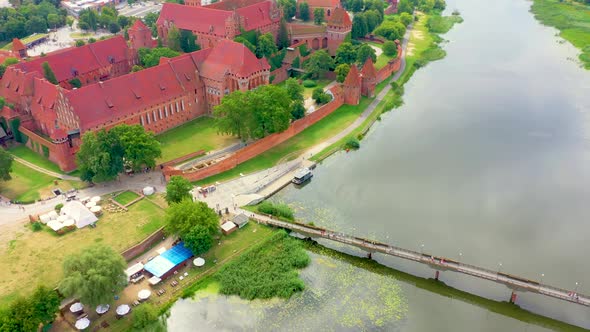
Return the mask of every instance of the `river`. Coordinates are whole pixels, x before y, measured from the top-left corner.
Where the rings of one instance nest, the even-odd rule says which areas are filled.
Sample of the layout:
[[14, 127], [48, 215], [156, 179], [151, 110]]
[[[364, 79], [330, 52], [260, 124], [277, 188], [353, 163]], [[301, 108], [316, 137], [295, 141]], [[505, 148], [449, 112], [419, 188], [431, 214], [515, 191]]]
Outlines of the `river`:
[[[287, 187], [272, 199], [290, 203], [296, 209], [298, 217], [316, 224], [418, 250], [526, 277], [585, 294], [590, 293], [590, 265], [588, 261], [590, 224], [590, 72], [580, 68], [576, 62], [578, 50], [556, 37], [557, 30], [542, 26], [529, 11], [531, 2], [520, 0], [447, 0], [448, 10], [458, 9], [465, 20], [445, 35], [447, 57], [417, 71], [405, 87], [404, 106], [383, 116], [361, 143], [361, 150], [338, 154], [327, 159], [316, 169], [314, 179], [302, 188]], [[536, 331], [544, 329], [487, 311], [481, 307], [435, 294], [402, 282], [392, 281], [401, 287], [392, 298], [404, 309], [381, 325], [369, 319], [350, 329], [418, 331]], [[533, 294], [519, 293], [517, 304], [529, 310], [590, 329], [590, 316], [586, 308]], [[452, 286], [496, 300], [508, 300], [511, 291], [502, 286], [449, 272], [442, 272], [441, 280]], [[202, 300], [177, 302], [168, 321], [170, 331], [189, 331], [190, 312], [201, 312], [212, 303]], [[376, 256], [376, 260], [400, 270], [431, 278], [434, 272], [426, 267], [392, 258]], [[256, 319], [244, 326], [263, 331], [281, 306], [290, 307], [295, 299], [265, 309], [264, 319]], [[307, 329], [316, 330], [339, 323], [336, 309], [332, 315], [326, 314], [323, 322], [311, 321]], [[227, 325], [216, 323], [215, 328], [230, 330], [239, 325], [239, 319], [227, 318]], [[308, 278], [306, 292], [323, 287], [327, 284]], [[346, 302], [325, 300], [325, 306], [345, 306]], [[315, 256], [310, 269], [322, 270]], [[204, 318], [199, 322], [211, 327], [212, 321]], [[227, 306], [228, 312], [246, 305]], [[227, 303], [239, 303], [229, 298]]]

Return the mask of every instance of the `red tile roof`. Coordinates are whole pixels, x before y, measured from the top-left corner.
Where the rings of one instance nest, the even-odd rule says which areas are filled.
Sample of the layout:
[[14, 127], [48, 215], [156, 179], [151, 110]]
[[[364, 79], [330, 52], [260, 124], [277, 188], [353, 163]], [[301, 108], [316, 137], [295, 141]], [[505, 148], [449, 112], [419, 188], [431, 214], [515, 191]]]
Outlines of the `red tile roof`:
[[[255, 72], [263, 70], [269, 70], [270, 66], [265, 58], [259, 59], [243, 44], [228, 40], [222, 40], [214, 47], [199, 66], [200, 73], [204, 77], [217, 80], [221, 80], [227, 71], [239, 77], [245, 77], [249, 76]], [[200, 53], [198, 51], [194, 53]]]
[[243, 20], [243, 24], [242, 28], [247, 31], [253, 30], [263, 26], [268, 25], [272, 23], [280, 21], [280, 15], [277, 14], [276, 16], [271, 18], [272, 7], [273, 3], [270, 1], [265, 1], [263, 2], [257, 3], [246, 7], [240, 8], [236, 10]]
[[69, 48], [47, 54], [46, 56], [37, 58], [31, 61], [24, 62], [14, 65], [25, 72], [36, 72], [43, 73], [42, 63], [47, 61], [59, 82], [69, 80], [73, 78], [76, 71], [79, 75], [90, 72], [117, 62], [123, 61], [129, 58], [129, 50], [125, 40], [122, 36], [118, 36], [79, 47]]
[[350, 66], [350, 70], [346, 78], [345, 77], [344, 85], [353, 86], [359, 86], [360, 84], [359, 73], [357, 68], [354, 64]]
[[328, 22], [328, 25], [340, 27], [352, 27], [352, 22], [348, 13], [342, 8], [338, 7], [339, 8], [335, 8]]
[[297, 0], [298, 5], [303, 2], [307, 2], [310, 8], [319, 7], [326, 7], [324, 8], [333, 7], [341, 7], [341, 5], [340, 0]]
[[16, 52], [26, 49], [25, 45], [17, 38], [14, 38], [12, 41], [12, 50]]
[[225, 21], [232, 15], [232, 11], [226, 11], [203, 7], [186, 6], [173, 3], [164, 3], [157, 22], [158, 25], [162, 25], [166, 21], [172, 21], [177, 28], [204, 33], [212, 33], [218, 36], [225, 36]]
[[208, 8], [223, 10], [229, 11], [240, 8], [245, 7], [264, 1], [269, 1], [267, 0], [222, 0], [224, 1], [219, 1], [206, 6]]
[[142, 19], [137, 19], [134, 23], [128, 30], [129, 31], [136, 31], [149, 30], [149, 28], [140, 20]]
[[364, 64], [362, 69], [361, 72], [363, 76], [363, 77], [374, 78], [376, 77], [376, 71], [372, 60], [371, 57], [369, 57]]
[[288, 29], [290, 33], [291, 36], [310, 34], [324, 33], [326, 31], [326, 27], [322, 25], [302, 24], [288, 24]]

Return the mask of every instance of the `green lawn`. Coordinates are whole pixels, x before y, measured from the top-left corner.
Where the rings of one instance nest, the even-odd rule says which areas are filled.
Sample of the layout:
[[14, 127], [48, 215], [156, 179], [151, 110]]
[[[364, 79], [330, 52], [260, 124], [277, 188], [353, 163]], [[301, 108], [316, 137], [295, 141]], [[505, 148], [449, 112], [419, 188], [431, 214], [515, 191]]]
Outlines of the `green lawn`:
[[272, 167], [282, 160], [293, 160], [307, 149], [335, 135], [353, 123], [369, 104], [374, 99], [363, 97], [358, 105], [343, 105], [331, 114], [290, 139], [247, 161], [228, 171], [197, 181], [196, 184], [201, 185], [213, 183], [217, 181], [223, 181], [238, 177], [240, 173], [250, 173]]
[[114, 197], [115, 201], [122, 205], [125, 205], [138, 198], [140, 196], [136, 193], [131, 191], [125, 191]]
[[47, 170], [52, 171], [58, 173], [63, 173], [58, 166], [58, 165], [41, 155], [35, 152], [23, 145], [19, 145], [9, 149], [10, 153], [18, 157], [34, 164]]
[[162, 152], [162, 157], [157, 160], [157, 163], [166, 162], [199, 150], [211, 151], [223, 148], [239, 141], [237, 138], [231, 136], [218, 134], [214, 119], [209, 117], [200, 117], [168, 131], [156, 137], [161, 144]]
[[36, 171], [15, 161], [14, 160], [11, 175], [12, 179], [8, 181], [0, 181], [0, 194], [12, 200], [26, 203], [30, 203], [41, 198], [45, 198], [55, 196], [50, 190], [57, 188], [63, 191], [66, 191], [74, 188], [79, 189], [85, 186], [85, 183], [78, 181], [67, 181], [58, 179]]
[[159, 228], [164, 225], [164, 210], [147, 200], [143, 200], [130, 207], [128, 212], [112, 213], [105, 211], [99, 219], [96, 229], [88, 227], [74, 231], [61, 236], [55, 235], [52, 231], [45, 227], [44, 231], [32, 232], [25, 228], [11, 241], [9, 247], [4, 247], [0, 259], [0, 306], [5, 305], [17, 295], [27, 295], [38, 283], [54, 288], [62, 277], [61, 263], [66, 256], [80, 251], [84, 248], [98, 242], [111, 246], [115, 251], [120, 252], [139, 242]]
[[[396, 56], [389, 56], [384, 53], [381, 53], [377, 58], [377, 60], [375, 64], [374, 64], [376, 69], [378, 70], [382, 68], [392, 59], [396, 58]], [[369, 45], [374, 46], [380, 49], [382, 49], [382, 44], [377, 43], [373, 42], [368, 42]]]
[[582, 4], [578, 2], [569, 1], [547, 0], [534, 0], [531, 9], [537, 19], [543, 24], [554, 27], [561, 31], [560, 35], [583, 52], [579, 57], [586, 69], [590, 69], [590, 6]]
[[[38, 34], [28, 36], [20, 39], [23, 44], [26, 44], [35, 41], [44, 37], [48, 36], [48, 34], [44, 33], [36, 33]], [[12, 42], [8, 43], [1, 49], [7, 50], [11, 50], [12, 48]]]
[[319, 88], [323, 88], [333, 81], [326, 79], [318, 79], [320, 80], [316, 80], [317, 86], [310, 88], [308, 88], [304, 87], [304, 89], [303, 93], [304, 99], [310, 98], [312, 96], [313, 90], [319, 87]]

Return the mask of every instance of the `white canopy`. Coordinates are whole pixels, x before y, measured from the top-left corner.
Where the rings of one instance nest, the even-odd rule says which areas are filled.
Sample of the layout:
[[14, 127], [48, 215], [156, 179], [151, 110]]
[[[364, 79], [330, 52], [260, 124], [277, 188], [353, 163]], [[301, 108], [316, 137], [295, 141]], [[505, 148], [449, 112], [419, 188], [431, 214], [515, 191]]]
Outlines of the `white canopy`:
[[83, 330], [89, 327], [90, 323], [90, 321], [87, 317], [80, 319], [76, 321], [75, 326], [78, 330]]
[[90, 200], [90, 197], [85, 197], [79, 200], [83, 203], [85, 203]]
[[142, 263], [136, 263], [125, 270], [126, 276], [127, 274], [128, 279], [133, 275], [143, 270], [144, 266]]
[[121, 316], [125, 315], [129, 313], [130, 309], [129, 305], [124, 304], [119, 306], [118, 306], [116, 310], [116, 313]]
[[75, 220], [71, 219], [68, 219], [64, 221], [62, 225], [65, 227], [73, 226], [75, 224]]
[[40, 215], [40, 222], [44, 224], [47, 224], [51, 219], [51, 217], [47, 214], [43, 214], [45, 215]]
[[157, 284], [162, 280], [156, 276], [151, 277], [148, 281], [150, 284], [151, 285], [155, 285]]
[[96, 222], [99, 219], [91, 212], [81, 203], [77, 201], [71, 201], [67, 202], [61, 210], [61, 213], [75, 220], [76, 225], [78, 228], [82, 228], [92, 223]]
[[52, 230], [57, 231], [64, 227], [62, 223], [61, 223], [56, 220], [50, 220], [47, 224], [47, 226], [51, 228]]
[[230, 222], [225, 222], [221, 227], [224, 231], [228, 232], [236, 228], [236, 225], [234, 223]]
[[110, 309], [110, 305], [108, 304], [102, 304], [98, 306], [97, 305], [96, 312], [101, 315], [105, 313]]
[[52, 220], [56, 220], [58, 216], [57, 212], [53, 210], [51, 211], [47, 214], [50, 218]]
[[56, 220], [61, 223], [63, 223], [66, 219], [67, 221], [68, 217], [64, 215], [59, 215], [61, 216], [58, 216]]
[[154, 187], [152, 187], [148, 186], [148, 187], [143, 188], [143, 190], [142, 190], [144, 195], [148, 196], [154, 194], [155, 190]]
[[160, 247], [162, 248], [159, 248], [156, 252], [161, 255], [162, 254], [167, 250], [165, 247]]
[[90, 208], [90, 211], [94, 213], [96, 213], [100, 212], [102, 208], [99, 206], [94, 206]]
[[200, 267], [204, 265], [205, 264], [205, 260], [203, 258], [199, 257], [193, 260], [193, 264], [198, 267]]
[[151, 291], [147, 290], [148, 289], [144, 289], [138, 292], [138, 296], [139, 300], [145, 300], [149, 298], [151, 294]]
[[84, 205], [88, 208], [90, 208], [96, 206], [96, 202], [92, 201], [88, 202]]
[[84, 307], [80, 302], [79, 302], [72, 304], [70, 307], [70, 311], [74, 313], [77, 312], [82, 311]]
[[95, 196], [91, 198], [90, 201], [96, 203], [100, 202], [100, 196]]

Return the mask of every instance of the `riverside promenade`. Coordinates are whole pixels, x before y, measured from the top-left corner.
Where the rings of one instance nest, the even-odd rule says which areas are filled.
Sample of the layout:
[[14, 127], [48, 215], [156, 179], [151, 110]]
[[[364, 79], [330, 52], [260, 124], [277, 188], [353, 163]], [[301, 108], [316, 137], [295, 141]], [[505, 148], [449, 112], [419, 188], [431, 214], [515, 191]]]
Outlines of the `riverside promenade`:
[[512, 290], [510, 302], [514, 303], [517, 298], [516, 292], [531, 292], [577, 304], [590, 307], [590, 296], [576, 293], [571, 290], [567, 290], [541, 283], [537, 281], [459, 262], [451, 259], [422, 252], [418, 252], [375, 241], [349, 235], [331, 230], [294, 222], [295, 223], [286, 222], [246, 211], [241, 211], [256, 222], [293, 231], [310, 238], [321, 238], [357, 247], [367, 252], [370, 259], [373, 253], [379, 253], [420, 263], [435, 269], [435, 277], [437, 281], [440, 271], [451, 271], [502, 284]]

